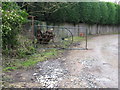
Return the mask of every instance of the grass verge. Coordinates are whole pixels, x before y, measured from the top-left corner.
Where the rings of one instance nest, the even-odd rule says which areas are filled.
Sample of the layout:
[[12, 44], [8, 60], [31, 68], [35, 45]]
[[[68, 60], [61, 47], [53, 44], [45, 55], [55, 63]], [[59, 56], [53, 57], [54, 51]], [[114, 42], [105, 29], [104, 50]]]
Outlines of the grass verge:
[[[6, 65], [4, 66], [3, 67], [3, 71], [8, 72], [10, 72], [14, 70], [19, 69], [29, 68], [33, 66], [39, 62], [44, 61], [49, 59], [54, 58], [59, 56], [59, 54], [64, 52], [64, 50], [60, 49], [62, 50], [60, 50], [53, 48], [54, 49], [49, 49], [37, 50], [37, 52], [31, 55], [25, 56], [25, 57], [21, 59], [17, 58], [4, 58], [3, 56], [3, 59], [5, 59], [3, 65]], [[74, 41], [72, 42], [76, 43], [81, 41], [85, 39], [84, 37], [74, 37], [73, 39]]]
[[[47, 60], [51, 58], [57, 57], [62, 51], [63, 53], [63, 50], [51, 49], [47, 50], [40, 50], [39, 52], [35, 53], [34, 54], [21, 59], [8, 59], [8, 58], [6, 59], [10, 61], [9, 63], [7, 60], [7, 63], [3, 62], [6, 64], [4, 68], [3, 66], [3, 71], [8, 72], [12, 71], [17, 69], [28, 68], [33, 66], [39, 62]], [[5, 59], [4, 61], [6, 61]]]
[[75, 43], [85, 40], [85, 37], [81, 37], [77, 36], [75, 37], [73, 37], [73, 42]]

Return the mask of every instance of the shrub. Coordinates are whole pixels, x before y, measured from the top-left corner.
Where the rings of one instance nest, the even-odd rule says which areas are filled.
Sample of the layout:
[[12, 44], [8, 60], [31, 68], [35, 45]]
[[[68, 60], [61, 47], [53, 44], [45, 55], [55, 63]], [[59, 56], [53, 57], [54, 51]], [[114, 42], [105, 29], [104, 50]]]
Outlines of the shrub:
[[14, 2], [3, 2], [2, 5], [2, 47], [4, 50], [8, 48], [8, 49], [15, 48], [15, 47], [17, 44], [17, 40], [16, 36], [18, 35], [20, 30], [20, 26], [28, 20], [26, 18], [28, 14], [23, 10], [20, 10], [20, 7]]

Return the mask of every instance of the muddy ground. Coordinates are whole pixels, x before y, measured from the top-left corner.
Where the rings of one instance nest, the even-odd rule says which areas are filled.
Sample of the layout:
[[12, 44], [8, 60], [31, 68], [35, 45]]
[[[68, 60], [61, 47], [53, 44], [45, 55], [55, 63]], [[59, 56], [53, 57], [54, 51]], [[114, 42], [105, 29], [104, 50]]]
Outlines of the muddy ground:
[[[98, 36], [94, 37], [88, 41], [88, 50], [68, 50], [66, 54], [60, 57], [53, 60], [53, 59], [47, 61], [41, 62], [38, 63], [33, 69], [29, 70], [21, 70], [15, 71], [11, 73], [7, 73], [11, 76], [12, 80], [10, 84], [9, 85], [13, 87], [19, 87], [36, 88], [40, 88], [44, 87], [49, 88], [117, 88], [118, 86], [118, 35], [101, 35], [103, 36]], [[84, 46], [85, 44], [85, 42], [83, 42], [79, 45], [74, 47], [75, 48], [80, 48]]]

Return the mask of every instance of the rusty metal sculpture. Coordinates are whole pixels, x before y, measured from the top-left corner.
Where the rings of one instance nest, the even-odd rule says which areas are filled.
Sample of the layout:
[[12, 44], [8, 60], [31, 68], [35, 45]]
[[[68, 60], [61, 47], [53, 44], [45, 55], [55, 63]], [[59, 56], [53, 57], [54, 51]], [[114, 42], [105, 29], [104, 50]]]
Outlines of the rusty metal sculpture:
[[40, 29], [37, 31], [37, 37], [38, 43], [43, 44], [47, 44], [56, 36], [54, 35], [52, 30], [47, 30], [46, 32], [42, 33]]

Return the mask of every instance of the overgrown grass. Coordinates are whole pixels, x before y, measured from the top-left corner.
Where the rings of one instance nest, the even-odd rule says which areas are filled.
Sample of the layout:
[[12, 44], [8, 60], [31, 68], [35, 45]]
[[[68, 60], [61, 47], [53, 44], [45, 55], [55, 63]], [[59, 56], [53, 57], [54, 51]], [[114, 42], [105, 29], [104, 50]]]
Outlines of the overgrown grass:
[[23, 67], [27, 67], [34, 66], [37, 62], [44, 61], [53, 57], [57, 56], [58, 54], [58, 50], [56, 49], [50, 49], [52, 50], [47, 50], [43, 52], [38, 54], [39, 53], [32, 55], [32, 56], [28, 58], [29, 59], [21, 63], [23, 66]]
[[[39, 62], [47, 60], [51, 58], [53, 58], [59, 56], [60, 53], [64, 52], [64, 50], [60, 50], [53, 48], [55, 49], [45, 49], [39, 50], [31, 55], [25, 55], [25, 57], [23, 58], [13, 58], [15, 59], [11, 58], [7, 58], [7, 63], [5, 62], [3, 63], [7, 64], [3, 67], [3, 71], [10, 72], [8, 71], [13, 71], [14, 70], [24, 68], [22, 69], [32, 67]], [[74, 41], [72, 42], [76, 43], [85, 39], [84, 37], [76, 37], [78, 36], [74, 37], [73, 38]], [[70, 42], [65, 42], [66, 44]], [[68, 38], [67, 38], [68, 40], [70, 39]]]
[[44, 61], [54, 57], [58, 56], [59, 53], [63, 51], [61, 50], [54, 49], [51, 49], [47, 50], [41, 50], [41, 51], [34, 54], [26, 57], [22, 59], [14, 59], [13, 62], [11, 58], [11, 62], [9, 62], [7, 66], [3, 68], [3, 71], [9, 72], [10, 71], [17, 70], [15, 69], [28, 68], [34, 66], [35, 64], [41, 61]]
[[73, 38], [71, 37], [65, 38], [64, 40], [60, 40], [62, 41], [57, 45], [62, 48], [67, 48], [73, 44], [71, 43], [75, 43], [80, 42], [86, 39], [84, 38], [86, 37], [74, 36]]
[[5, 71], [13, 70], [17, 69], [17, 67], [13, 67], [15, 66], [11, 67], [7, 67], [2, 70]]
[[73, 37], [73, 41], [74, 43], [79, 42], [85, 39], [85, 37], [75, 36], [77, 37]]

